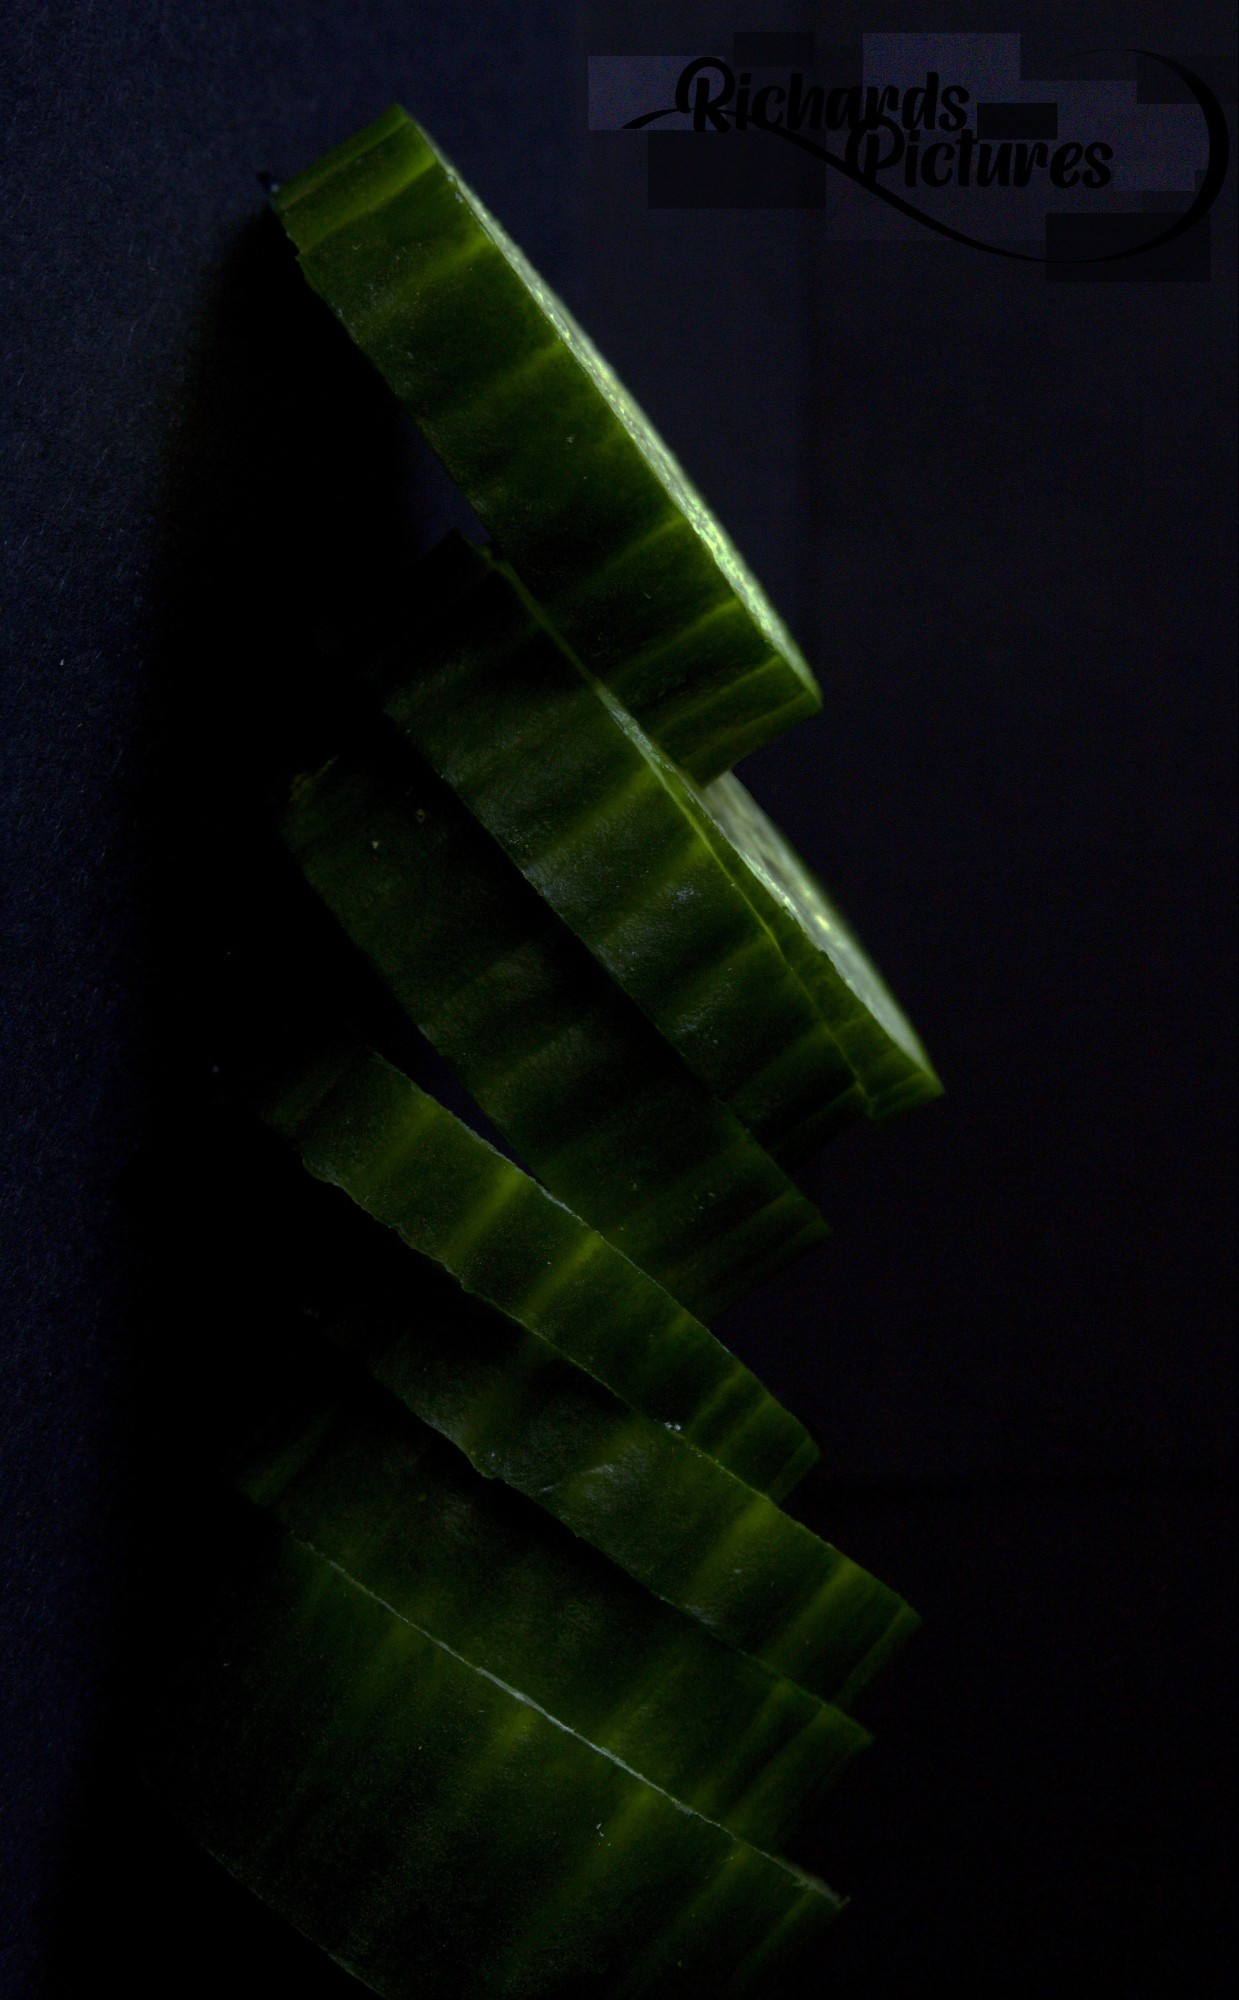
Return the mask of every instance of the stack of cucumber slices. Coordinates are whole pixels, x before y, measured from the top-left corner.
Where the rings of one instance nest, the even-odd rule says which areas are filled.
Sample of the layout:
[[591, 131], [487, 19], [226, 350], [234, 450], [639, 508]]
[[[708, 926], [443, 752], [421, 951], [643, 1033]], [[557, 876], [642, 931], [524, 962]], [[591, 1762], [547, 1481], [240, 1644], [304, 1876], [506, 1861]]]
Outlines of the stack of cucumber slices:
[[422, 131], [395, 108], [274, 195], [306, 275], [417, 420], [493, 540], [483, 548], [455, 534], [407, 574], [397, 629], [330, 761], [290, 784], [279, 829], [312, 888], [511, 1149], [510, 1159], [373, 1049], [342, 1033], [271, 1083], [260, 1109], [310, 1201], [348, 1212], [358, 1247], [348, 1291], [297, 1336], [293, 1386], [254, 1399], [227, 1450], [226, 1589], [204, 1609], [192, 1668], [151, 1733], [155, 1779], [208, 1850], [381, 1995], [549, 1996], [816, 1991], [824, 1926], [840, 1901], [793, 1860], [825, 1788], [867, 1740], [854, 1701], [917, 1622], [899, 1597], [780, 1508], [818, 1452], [805, 1431], [704, 1324], [827, 1232], [791, 1174], [832, 1133], [937, 1095], [940, 1086], [915, 1034], [814, 878], [729, 769], [818, 704], [813, 676], [737, 553], [590, 342]]

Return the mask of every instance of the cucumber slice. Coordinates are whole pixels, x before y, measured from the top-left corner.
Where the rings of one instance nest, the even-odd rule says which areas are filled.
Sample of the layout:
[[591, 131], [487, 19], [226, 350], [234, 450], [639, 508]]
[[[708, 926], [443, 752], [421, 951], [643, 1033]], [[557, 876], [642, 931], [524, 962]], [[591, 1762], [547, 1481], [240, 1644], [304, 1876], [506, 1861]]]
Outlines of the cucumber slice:
[[669, 1604], [696, 1617], [717, 1639], [764, 1662], [824, 1701], [846, 1708], [918, 1622], [899, 1597], [674, 1430], [634, 1409], [575, 1361], [498, 1309], [463, 1291], [438, 1265], [425, 1264], [409, 1287], [399, 1252], [394, 1258], [359, 1258], [343, 1292], [329, 1298], [321, 1329], [416, 1415], [459, 1447], [477, 1470], [523, 1494]]
[[148, 1775], [181, 1818], [226, 1867], [363, 1981], [390, 2000], [440, 1993], [473, 2000], [571, 2000], [585, 1992], [631, 1997], [699, 1990], [791, 1992], [810, 1982], [823, 1928], [841, 1905], [827, 1888], [669, 1798], [365, 1591], [321, 1555], [250, 1509], [229, 1524], [231, 1577], [219, 1595], [193, 1609], [161, 1669], [176, 1684], [159, 1688], [145, 1740]]
[[283, 818], [283, 835], [311, 883], [500, 1131], [548, 1187], [691, 1311], [707, 1319], [827, 1233], [820, 1216], [727, 1108], [718, 1103], [552, 911], [455, 796], [386, 722], [383, 731], [298, 784]]
[[[452, 635], [399, 669], [386, 693], [386, 711], [522, 870], [524, 875], [709, 1087], [777, 1158], [783, 1141], [794, 1136], [796, 1157], [865, 1111], [865, 1101], [847, 1062], [810, 996], [742, 886], [744, 857], [720, 853], [726, 845], [689, 784], [604, 686], [581, 669], [508, 569], [460, 537], [426, 566], [430, 588], [415, 610]], [[452, 589], [435, 595], [434, 578], [450, 568]]]
[[272, 199], [308, 277], [414, 416], [475, 509], [571, 644], [670, 755], [702, 780], [716, 775], [821, 703], [814, 677], [761, 589], [667, 449], [579, 327], [474, 194], [405, 112], [396, 107], [277, 191]]
[[308, 1170], [336, 1185], [423, 1256], [445, 1267], [462, 1287], [498, 1307], [584, 1367], [636, 1409], [680, 1433], [749, 1484], [781, 1498], [820, 1455], [805, 1429], [726, 1348], [653, 1280], [398, 1070], [367, 1049], [336, 1052], [287, 1083], [265, 1112], [269, 1123], [296, 1146]]
[[748, 893], [816, 1002], [865, 1091], [871, 1115], [879, 1119], [942, 1094], [942, 1086], [917, 1035], [868, 958], [835, 909], [817, 879], [735, 776], [727, 773], [698, 794], [730, 848], [745, 859]]
[[477, 1475], [457, 1449], [364, 1379], [334, 1379], [328, 1366], [307, 1385], [304, 1336], [298, 1341], [298, 1406], [289, 1410], [287, 1391], [233, 1467], [239, 1488], [411, 1623], [537, 1704], [552, 1717], [680, 1801], [768, 1851], [782, 1848], [842, 1768], [870, 1739], [858, 1723], [743, 1655], [719, 1644], [693, 1619], [672, 1610], [532, 1503]]

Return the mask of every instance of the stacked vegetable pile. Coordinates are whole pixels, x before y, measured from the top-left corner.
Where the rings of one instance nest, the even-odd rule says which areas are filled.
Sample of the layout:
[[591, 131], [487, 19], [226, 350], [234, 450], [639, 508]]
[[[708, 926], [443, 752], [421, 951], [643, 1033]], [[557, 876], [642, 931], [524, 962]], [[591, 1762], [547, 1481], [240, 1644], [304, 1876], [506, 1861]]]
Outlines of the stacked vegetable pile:
[[818, 703], [811, 672], [727, 539], [587, 339], [419, 128], [395, 109], [275, 195], [307, 276], [413, 413], [495, 542], [486, 550], [454, 535], [421, 564], [410, 590], [406, 640], [372, 665], [370, 706], [329, 762], [292, 785], [281, 831], [318, 895], [521, 1160], [525, 1173], [371, 1048], [335, 1041], [270, 1093], [265, 1118], [370, 1237], [354, 1291], [231, 1460], [230, 1577], [194, 1683], [155, 1754], [160, 1780], [208, 1849], [380, 1994], [538, 1995], [792, 1991], [838, 1899], [783, 1858], [837, 1771], [867, 1739], [853, 1700], [916, 1622], [900, 1598], [783, 1512], [778, 1503], [818, 1455], [806, 1433], [702, 1323], [826, 1233], [789, 1174], [832, 1132], [937, 1094], [921, 1045], [820, 889], [728, 767]]

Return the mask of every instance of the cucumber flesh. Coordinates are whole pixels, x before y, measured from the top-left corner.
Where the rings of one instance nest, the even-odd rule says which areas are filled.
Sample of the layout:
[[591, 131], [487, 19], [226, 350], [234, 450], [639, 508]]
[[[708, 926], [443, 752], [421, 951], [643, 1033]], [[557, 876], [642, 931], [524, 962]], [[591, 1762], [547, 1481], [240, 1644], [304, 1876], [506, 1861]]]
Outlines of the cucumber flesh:
[[861, 1725], [753, 1660], [715, 1642], [697, 1621], [669, 1608], [535, 1505], [473, 1471], [464, 1455], [374, 1385], [327, 1367], [308, 1368], [303, 1335], [298, 1343], [296, 1401], [282, 1387], [277, 1408], [235, 1457], [232, 1478], [242, 1491], [411, 1623], [531, 1700], [551, 1716], [685, 1804], [769, 1852], [783, 1849], [845, 1763], [869, 1740]]
[[753, 1487], [782, 1498], [820, 1455], [805, 1429], [725, 1347], [652, 1279], [397, 1069], [367, 1049], [337, 1050], [287, 1081], [266, 1107], [267, 1122], [294, 1144], [311, 1173], [339, 1187], [422, 1256], [442, 1265], [463, 1288], [497, 1306], [589, 1371], [633, 1407], [684, 1436]]
[[746, 890], [816, 1003], [863, 1088], [870, 1114], [878, 1119], [941, 1095], [942, 1086], [918, 1037], [864, 951], [832, 905], [821, 884], [737, 778], [729, 773], [697, 793], [730, 851], [744, 858]]
[[223, 1589], [188, 1608], [149, 1708], [144, 1745], [147, 1776], [200, 1840], [230, 1871], [387, 2000], [443, 1992], [474, 2000], [571, 2000], [587, 1990], [612, 1996], [683, 1993], [686, 1975], [726, 1994], [809, 1980], [821, 1929], [841, 1905], [828, 1889], [668, 1797], [359, 1587], [337, 1566], [248, 1506], [216, 1538], [230, 1565]]
[[706, 1320], [827, 1233], [819, 1214], [728, 1108], [718, 1102], [529, 884], [453, 793], [384, 719], [383, 729], [296, 786], [283, 818], [283, 835], [310, 882], [487, 1115], [546, 1186], [692, 1312]]
[[[538, 890], [704, 1082], [776, 1157], [794, 1132], [800, 1157], [808, 1134], [820, 1141], [864, 1112], [865, 1101], [839, 1045], [743, 886], [744, 858], [721, 855], [722, 837], [689, 784], [609, 691], [568, 653], [509, 568], [459, 537], [451, 552], [434, 552], [414, 615], [449, 636], [439, 645], [415, 646], [386, 688], [386, 711]], [[435, 584], [450, 568], [452, 591]]]
[[397, 107], [276, 191], [273, 204], [298, 250], [303, 271], [414, 416], [475, 510], [568, 640], [673, 759], [704, 781], [820, 705], [814, 677], [763, 592], [668, 450], [586, 336], [475, 195], [405, 112]]

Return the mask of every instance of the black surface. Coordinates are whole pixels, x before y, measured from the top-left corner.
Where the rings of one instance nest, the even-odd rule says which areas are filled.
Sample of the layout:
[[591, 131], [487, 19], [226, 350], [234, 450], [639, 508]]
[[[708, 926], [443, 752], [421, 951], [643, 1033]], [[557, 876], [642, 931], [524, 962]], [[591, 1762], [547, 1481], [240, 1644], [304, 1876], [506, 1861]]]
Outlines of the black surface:
[[[943, 244], [828, 242], [810, 214], [647, 209], [643, 140], [585, 133], [583, 57], [806, 27], [790, 6], [735, 19], [720, 10], [227, 4], [9, 10], [6, 25], [7, 366], [5, 831], [10, 875], [7, 1314], [0, 1468], [5, 1726], [3, 1992], [81, 1994], [118, 1969], [128, 1993], [354, 1990], [192, 1853], [135, 1792], [116, 1665], [135, 1587], [159, 1595], [136, 1524], [153, 1511], [142, 1439], [154, 1420], [190, 1440], [200, 1417], [188, 1355], [208, 1310], [247, 1309], [211, 1189], [224, 1169], [194, 1141], [230, 1061], [233, 995], [305, 943], [262, 920], [281, 869], [260, 838], [262, 778], [294, 704], [306, 755], [322, 735], [321, 690], [393, 554], [462, 516], [435, 467], [289, 271], [255, 177], [290, 172], [397, 97], [426, 121], [629, 379], [792, 619], [824, 677], [825, 714], [752, 760], [745, 775], [837, 890], [925, 1034], [949, 1088], [942, 1105], [841, 1145], [811, 1175], [837, 1237], [721, 1328], [823, 1438], [826, 1466], [803, 1490], [804, 1515], [918, 1603], [927, 1628], [880, 1691], [879, 1742], [841, 1790], [816, 1859], [854, 1900], [823, 1978], [835, 1992], [1212, 1994], [1226, 1984], [1227, 1806], [1233, 1767], [1233, 1381], [1229, 1343], [1233, 957], [1233, 181], [1214, 216], [1210, 282], [1068, 285]], [[1056, 11], [941, 8], [898, 25], [1021, 30], [1052, 77]], [[1162, 10], [1087, 8], [1058, 46], [1161, 47]], [[1203, 6], [1175, 19], [1173, 50], [1226, 94], [1224, 16]], [[828, 23], [835, 42], [890, 23], [846, 8]]]

